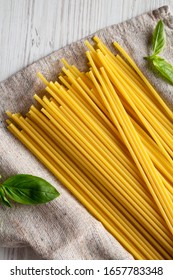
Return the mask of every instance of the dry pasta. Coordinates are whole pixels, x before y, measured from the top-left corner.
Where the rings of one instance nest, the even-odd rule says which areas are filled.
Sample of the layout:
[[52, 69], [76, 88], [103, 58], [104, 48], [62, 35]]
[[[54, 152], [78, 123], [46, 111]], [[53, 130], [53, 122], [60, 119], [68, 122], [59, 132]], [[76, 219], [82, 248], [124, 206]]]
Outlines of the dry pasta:
[[173, 127], [172, 120], [173, 114], [133, 61], [118, 43], [113, 43], [122, 56], [113, 54], [98, 37], [94, 37], [95, 47], [86, 41], [86, 45], [89, 49], [86, 54], [90, 68], [88, 72], [82, 72], [75, 66], [62, 59], [64, 66], [56, 82], [48, 81], [40, 72], [38, 75], [44, 83], [46, 87], [47, 94], [41, 98], [37, 95], [33, 96], [43, 108], [39, 109], [32, 105], [25, 118], [19, 113], [6, 112], [9, 117], [7, 121], [9, 130], [49, 169], [79, 200], [107, 229], [136, 259], [173, 259], [173, 174], [172, 148], [173, 140]]

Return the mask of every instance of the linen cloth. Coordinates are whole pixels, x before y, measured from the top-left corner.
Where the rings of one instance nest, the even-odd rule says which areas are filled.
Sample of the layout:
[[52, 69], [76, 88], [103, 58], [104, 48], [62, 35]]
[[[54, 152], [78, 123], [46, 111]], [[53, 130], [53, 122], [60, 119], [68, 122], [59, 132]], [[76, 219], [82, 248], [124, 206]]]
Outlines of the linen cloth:
[[[86, 48], [84, 44], [86, 38], [76, 42], [71, 44], [37, 61], [6, 80], [0, 83], [0, 170], [3, 180], [12, 175], [19, 173], [24, 173], [31, 174], [44, 178], [57, 188], [61, 194], [59, 198], [45, 205], [33, 206], [27, 206], [14, 203], [12, 210], [0, 205], [0, 246], [6, 247], [15, 247], [30, 246], [37, 254], [41, 259], [134, 259], [103, 226], [100, 222], [95, 219], [71, 194], [65, 187], [60, 184], [57, 180], [25, 147], [7, 131], [5, 121], [7, 117], [5, 113], [7, 109], [13, 112], [18, 112], [26, 113], [33, 101], [33, 96], [36, 91], [39, 95], [44, 87], [36, 75], [38, 71], [42, 72], [48, 80], [55, 80], [62, 67], [60, 59], [64, 57], [72, 64], [74, 64], [82, 70], [85, 70], [87, 61], [85, 55]], [[95, 33], [115, 52], [111, 42], [116, 40], [121, 44], [134, 59], [140, 68], [160, 93], [167, 103], [172, 107], [173, 101], [172, 86], [160, 78], [151, 71], [143, 57], [150, 54], [150, 41], [153, 30], [158, 20], [161, 19], [164, 21], [167, 38], [167, 46], [163, 55], [167, 59], [173, 64], [173, 19], [168, 7], [164, 6], [156, 10], [149, 12], [127, 21], [119, 24], [110, 26]], [[90, 40], [93, 34], [86, 39]]]

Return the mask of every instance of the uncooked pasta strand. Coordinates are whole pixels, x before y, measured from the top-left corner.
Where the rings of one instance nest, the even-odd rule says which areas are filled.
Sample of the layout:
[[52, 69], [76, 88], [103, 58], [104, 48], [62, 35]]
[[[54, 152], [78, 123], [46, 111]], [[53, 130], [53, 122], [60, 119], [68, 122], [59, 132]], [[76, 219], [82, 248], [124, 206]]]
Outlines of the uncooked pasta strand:
[[136, 83], [130, 80], [129, 76], [122, 71], [121, 67], [117, 66], [115, 62], [113, 64], [112, 62], [108, 56], [107, 55], [105, 56], [115, 70], [115, 73], [119, 72], [118, 73], [124, 80], [133, 90], [134, 88], [134, 94], [136, 94], [138, 98], [142, 101], [145, 106], [151, 113], [160, 123], [164, 125], [164, 128], [168, 130], [172, 135], [173, 133], [173, 127], [170, 121], [166, 118], [165, 118], [163, 113], [159, 110], [157, 108], [154, 103], [150, 101], [150, 100], [144, 93], [136, 84]]
[[[151, 125], [145, 117], [146, 115], [147, 117], [147, 112], [144, 117], [143, 112], [144, 114], [144, 112], [138, 109], [140, 108], [138, 105], [138, 108], [132, 99], [130, 95], [129, 97], [129, 90], [132, 94], [132, 90], [128, 88], [128, 90], [124, 88], [124, 85], [119, 82], [123, 80], [119, 78], [118, 80], [117, 76], [118, 74], [115, 75], [112, 70], [111, 65], [108, 66], [106, 59], [99, 50], [98, 55], [99, 57], [102, 61], [103, 65], [106, 69], [110, 75], [114, 84], [118, 89], [119, 91], [132, 107], [140, 119], [156, 142], [160, 148], [162, 152], [168, 160], [172, 165], [172, 159], [167, 152], [156, 135], [156, 134]], [[141, 103], [140, 104], [143, 108], [143, 104]], [[158, 130], [157, 124], [155, 127]]]
[[127, 249], [132, 252], [133, 255], [138, 259], [143, 259], [143, 257], [127, 242], [125, 240], [119, 232], [115, 230], [109, 222], [107, 222], [106, 217], [97, 210], [91, 203], [87, 201], [83, 194], [80, 193], [78, 189], [75, 188], [72, 184], [69, 179], [66, 179], [66, 175], [61, 171], [61, 172], [56, 169], [45, 157], [44, 155], [39, 152], [37, 148], [36, 148], [29, 142], [25, 136], [24, 136], [11, 124], [8, 128], [14, 135], [20, 139], [20, 141], [30, 149], [40, 161], [44, 163], [47, 167], [57, 178], [61, 180], [62, 183], [66, 185], [69, 189], [95, 217], [99, 219], [112, 234], [121, 242], [122, 242]]
[[114, 45], [120, 52], [126, 58], [130, 64], [142, 79], [147, 86], [153, 94], [153, 95], [156, 99], [161, 105], [164, 109], [165, 111], [171, 119], [172, 121], [173, 119], [173, 114], [166, 104], [164, 102], [156, 91], [146, 78], [140, 70], [136, 64], [130, 57], [124, 49], [116, 42], [114, 42]]
[[[162, 258], [155, 251], [153, 254], [153, 249], [149, 251], [149, 244], [147, 244], [147, 247], [142, 241], [141, 243], [142, 236], [138, 237], [138, 234], [134, 234], [135, 229], [131, 230], [131, 227], [127, 227], [127, 222], [122, 224], [123, 217], [119, 218], [120, 213], [116, 214], [116, 213], [117, 212], [113, 211], [112, 206], [102, 193], [98, 191], [99, 190], [95, 188], [95, 185], [91, 183], [86, 176], [85, 177], [76, 166], [69, 159], [65, 154], [63, 154], [61, 150], [56, 146], [56, 149], [52, 148], [54, 145], [54, 143], [48, 143], [50, 142], [48, 137], [39, 130], [39, 134], [32, 126], [27, 126], [30, 131], [31, 129], [32, 133], [34, 133], [35, 137], [33, 139], [33, 135], [32, 136], [33, 140], [39, 144], [40, 148], [46, 146], [50, 149], [56, 157], [57, 158], [58, 157], [57, 153], [57, 151], [60, 156], [61, 160], [61, 162], [68, 162], [68, 169], [80, 180], [82, 184], [82, 189], [84, 185], [86, 189], [87, 190], [83, 189], [88, 195], [92, 197], [92, 192], [94, 196], [94, 200], [96, 197], [101, 203], [111, 214], [108, 213], [108, 216], [110, 216], [110, 219], [113, 220], [116, 225], [128, 236], [135, 245], [135, 241], [138, 241], [139, 245], [141, 244], [143, 247], [139, 246], [141, 252], [144, 250], [143, 254], [148, 258], [152, 259], [153, 258]], [[22, 117], [20, 117], [20, 121], [21, 119], [26, 126], [26, 123]], [[30, 137], [31, 135], [30, 136], [27, 129], [26, 131]], [[43, 137], [39, 135], [43, 135], [45, 137]], [[98, 203], [95, 200], [96, 204]], [[88, 192], [89, 189], [89, 194]], [[135, 239], [132, 238], [134, 237]]]
[[[171, 207], [172, 202], [170, 198], [164, 190], [164, 187], [161, 187], [163, 184], [159, 177], [157, 177], [157, 181], [153, 172], [155, 171], [154, 167], [140, 140], [138, 135], [137, 135], [136, 131], [131, 123], [122, 107], [119, 99], [117, 95], [117, 101], [123, 113], [123, 117], [119, 118], [119, 122], [120, 120], [124, 127], [125, 128], [126, 126], [127, 130], [129, 130], [129, 126], [132, 132], [134, 133], [126, 134], [131, 137], [128, 139], [132, 138], [130, 141], [133, 148], [129, 150], [133, 156], [133, 157], [138, 165], [138, 168], [140, 168], [139, 163], [139, 157], [143, 167], [147, 172], [152, 184], [152, 187], [147, 179], [143, 172], [140, 174], [143, 174], [143, 178], [144, 178], [154, 198], [157, 203], [162, 214], [169, 227], [171, 232], [173, 232], [172, 220], [171, 218], [173, 210]], [[90, 52], [87, 52], [87, 56], [94, 69], [96, 73], [98, 78], [102, 84], [102, 85], [105, 89], [105, 91], [107, 90], [105, 87], [104, 83], [103, 83], [98, 71], [95, 66], [93, 61], [89, 53]], [[139, 151], [140, 157], [138, 154], [138, 158], [137, 160], [135, 153], [134, 155], [133, 149], [135, 149], [138, 153]], [[127, 127], [124, 123], [123, 125], [123, 121], [124, 116], [128, 122], [128, 126]], [[156, 195], [156, 192], [159, 197], [160, 197], [162, 192], [162, 195], [164, 199], [160, 201]], [[119, 130], [124, 136], [124, 132], [120, 128], [119, 126]], [[137, 140], [139, 146], [134, 145], [135, 141]], [[150, 165], [150, 173], [149, 171], [146, 167], [146, 166]], [[107, 94], [107, 98], [111, 97]], [[169, 209], [171, 211], [171, 215], [169, 211]], [[137, 148], [140, 146], [140, 149]], [[114, 116], [114, 120], [115, 122], [115, 118]], [[112, 89], [114, 92], [113, 88]], [[109, 109], [110, 111], [110, 106]], [[142, 149], [142, 154], [141, 152]]]
[[[45, 134], [44, 134], [42, 130], [38, 128], [39, 127], [28, 119], [29, 123], [30, 121], [33, 127], [34, 126], [35, 130], [36, 128], [38, 132], [44, 136], [44, 140], [45, 139], [50, 143], [51, 143], [52, 146], [55, 146], [54, 142], [50, 142], [50, 141], [49, 137]], [[93, 187], [97, 185], [97, 186], [100, 190], [101, 187], [101, 191], [100, 196], [103, 192], [104, 195], [105, 193], [108, 198], [109, 196], [109, 200], [113, 202], [111, 203], [115, 203], [115, 199], [114, 197], [112, 201], [112, 198], [109, 192], [107, 192], [105, 188], [103, 188], [99, 183], [99, 187], [95, 181], [95, 185], [94, 183]], [[160, 249], [162, 253], [163, 252], [163, 254], [168, 260], [169, 258], [169, 256], [165, 253], [167, 252], [162, 251], [164, 250], [160, 248], [158, 244], [157, 243], [157, 247], [159, 247], [159, 251]], [[124, 208], [123, 208], [119, 205], [120, 209], [121, 207], [121, 211], [119, 214], [121, 217], [122, 220], [124, 218], [121, 213], [122, 212], [123, 212]], [[151, 241], [153, 242], [153, 239], [150, 238], [150, 236], [146, 235], [148, 236], [150, 240]], [[125, 222], [125, 223], [129, 223], [127, 219]], [[142, 228], [142, 232], [144, 233], [144, 228]], [[87, 176], [89, 177], [90, 175], [88, 172]], [[139, 237], [142, 238], [143, 238], [143, 234], [142, 236]], [[112, 205], [111, 207], [112, 207], [116, 208]], [[132, 229], [135, 230], [136, 230], [136, 228]], [[135, 222], [135, 226], [137, 226], [136, 224]], [[140, 224], [138, 227], [140, 228]], [[146, 246], [149, 246], [150, 242], [149, 244]], [[117, 207], [117, 204], [116, 205]], [[126, 213], [127, 215], [127, 212]], [[128, 218], [129, 220], [129, 217]], [[154, 242], [155, 243], [155, 240]]]

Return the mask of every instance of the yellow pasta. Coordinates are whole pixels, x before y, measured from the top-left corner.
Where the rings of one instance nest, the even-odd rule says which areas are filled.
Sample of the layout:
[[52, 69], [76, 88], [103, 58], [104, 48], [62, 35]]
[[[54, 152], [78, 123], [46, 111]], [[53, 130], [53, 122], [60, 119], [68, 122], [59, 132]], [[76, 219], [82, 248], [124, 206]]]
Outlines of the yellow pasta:
[[173, 168], [172, 161], [173, 131], [172, 118], [173, 114], [132, 60], [118, 43], [113, 43], [128, 62], [128, 64], [119, 54], [115, 56], [103, 43], [98, 37], [94, 37], [95, 47], [86, 40], [85, 45], [90, 49], [86, 53], [90, 68], [88, 72], [82, 72], [75, 66], [62, 59], [64, 66], [56, 82], [48, 81], [40, 72], [38, 76], [44, 83], [48, 94], [41, 98], [37, 95], [33, 96], [43, 108], [39, 109], [32, 105], [25, 118], [19, 113], [12, 114], [8, 111], [8, 128], [77, 198], [105, 227], [136, 259], [173, 259]]
[[138, 74], [153, 94], [153, 95], [156, 99], [161, 105], [164, 109], [167, 114], [171, 119], [172, 121], [173, 117], [173, 114], [169, 108], [164, 102], [156, 91], [146, 78], [137, 66], [136, 64], [130, 57], [122, 47], [116, 42], [114, 42], [114, 46], [121, 52], [128, 61], [130, 64]]

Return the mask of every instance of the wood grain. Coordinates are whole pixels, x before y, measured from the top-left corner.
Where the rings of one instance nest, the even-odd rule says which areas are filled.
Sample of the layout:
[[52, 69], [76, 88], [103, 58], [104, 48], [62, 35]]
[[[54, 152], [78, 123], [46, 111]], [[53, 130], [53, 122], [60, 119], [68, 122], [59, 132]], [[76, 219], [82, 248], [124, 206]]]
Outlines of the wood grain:
[[173, 8], [173, 1], [153, 0], [148, 1], [138, 0], [50, 0], [24, 0], [0, 0], [0, 63], [1, 67], [0, 76], [0, 81], [5, 79], [17, 71], [30, 64], [34, 61], [66, 45], [90, 34], [103, 27], [120, 22], [168, 3]]
[[[148, 11], [168, 4], [173, 11], [173, 1], [169, 0], [152, 0], [148, 1], [140, 0], [41, 0], [0, 0], [0, 63], [1, 67], [0, 76], [1, 81], [40, 58], [70, 43], [80, 39], [102, 28], [131, 18]], [[20, 248], [16, 249], [0, 248], [0, 259], [39, 259], [30, 248]]]

